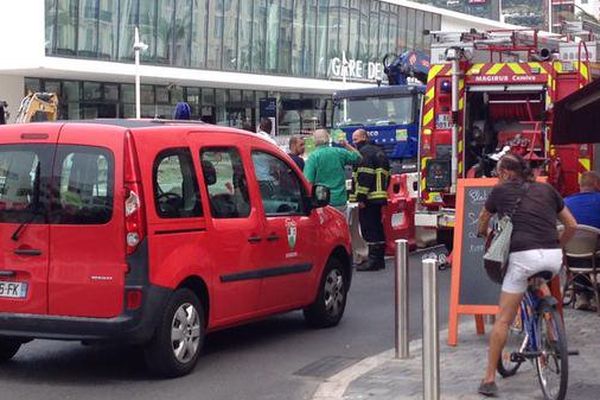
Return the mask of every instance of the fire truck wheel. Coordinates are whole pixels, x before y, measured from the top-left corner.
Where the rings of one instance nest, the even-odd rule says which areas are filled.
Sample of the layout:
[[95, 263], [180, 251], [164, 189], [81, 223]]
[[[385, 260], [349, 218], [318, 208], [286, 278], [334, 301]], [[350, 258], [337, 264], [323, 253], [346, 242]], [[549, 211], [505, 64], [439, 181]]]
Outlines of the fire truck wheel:
[[0, 338], [0, 363], [5, 362], [13, 358], [21, 347], [22, 342], [16, 340], [11, 338]]
[[342, 317], [345, 309], [348, 289], [347, 278], [341, 261], [336, 258], [331, 258], [327, 263], [324, 269], [320, 284], [318, 293], [315, 302], [304, 310], [304, 316], [309, 326], [317, 328], [323, 328], [335, 326], [338, 324]]
[[183, 288], [176, 291], [172, 294], [168, 304], [164, 311], [154, 336], [145, 348], [145, 358], [148, 369], [153, 374], [160, 377], [171, 378], [185, 375], [192, 371], [196, 364], [204, 341], [205, 331], [205, 319], [203, 309], [197, 296], [191, 290]]

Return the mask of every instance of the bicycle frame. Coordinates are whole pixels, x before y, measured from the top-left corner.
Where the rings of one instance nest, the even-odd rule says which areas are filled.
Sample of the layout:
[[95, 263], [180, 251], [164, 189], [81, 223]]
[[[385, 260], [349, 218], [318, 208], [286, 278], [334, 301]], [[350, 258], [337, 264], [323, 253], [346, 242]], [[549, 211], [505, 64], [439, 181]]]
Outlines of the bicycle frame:
[[539, 345], [537, 335], [537, 325], [538, 323], [535, 314], [540, 303], [540, 299], [533, 289], [529, 288], [524, 295], [523, 299], [520, 304], [519, 315], [521, 319], [522, 329], [524, 330], [525, 336], [517, 354], [512, 354], [510, 358], [520, 356], [526, 359], [533, 359], [540, 355]]

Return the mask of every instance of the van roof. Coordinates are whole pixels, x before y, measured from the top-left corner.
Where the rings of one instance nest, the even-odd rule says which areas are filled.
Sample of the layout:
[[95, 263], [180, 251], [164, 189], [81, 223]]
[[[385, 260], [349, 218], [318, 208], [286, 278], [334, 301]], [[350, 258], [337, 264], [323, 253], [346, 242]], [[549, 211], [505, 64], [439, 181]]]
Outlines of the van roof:
[[50, 122], [38, 122], [23, 124], [2, 125], [2, 127], [14, 127], [9, 129], [13, 129], [18, 126], [31, 128], [35, 126], [39, 127], [45, 125], [57, 125], [61, 126], [66, 125], [100, 125], [121, 128], [125, 130], [130, 129], [134, 131], [143, 131], [147, 129], [153, 128], [162, 130], [167, 127], [183, 129], [188, 128], [200, 132], [204, 132], [246, 135], [263, 140], [268, 142], [268, 140], [258, 134], [237, 128], [216, 125], [205, 123], [201, 121], [187, 120], [148, 119], [110, 119], [105, 119], [67, 120], [61, 120]]
[[55, 121], [58, 123], [76, 124], [80, 123], [85, 124], [95, 124], [117, 126], [127, 128], [139, 128], [163, 126], [171, 126], [175, 125], [179, 126], [183, 126], [187, 125], [196, 126], [209, 125], [201, 121], [187, 120], [148, 119], [104, 119], [101, 118], [97, 119], [73, 120], [67, 120]]

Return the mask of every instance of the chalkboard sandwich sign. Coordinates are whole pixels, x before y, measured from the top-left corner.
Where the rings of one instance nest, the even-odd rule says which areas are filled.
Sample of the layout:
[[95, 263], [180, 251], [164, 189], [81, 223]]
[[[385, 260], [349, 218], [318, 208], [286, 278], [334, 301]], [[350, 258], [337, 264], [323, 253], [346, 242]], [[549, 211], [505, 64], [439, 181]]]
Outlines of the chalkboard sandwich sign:
[[448, 344], [454, 347], [457, 343], [458, 337], [458, 324], [460, 315], [474, 315], [478, 334], [484, 334], [483, 315], [495, 315], [499, 311], [498, 302], [501, 286], [493, 282], [488, 278], [483, 265], [483, 256], [485, 252], [485, 239], [477, 237], [478, 217], [492, 189], [499, 181], [495, 178], [476, 178], [472, 179], [459, 179], [457, 188], [456, 205], [456, 220], [454, 230], [452, 273], [451, 281]]

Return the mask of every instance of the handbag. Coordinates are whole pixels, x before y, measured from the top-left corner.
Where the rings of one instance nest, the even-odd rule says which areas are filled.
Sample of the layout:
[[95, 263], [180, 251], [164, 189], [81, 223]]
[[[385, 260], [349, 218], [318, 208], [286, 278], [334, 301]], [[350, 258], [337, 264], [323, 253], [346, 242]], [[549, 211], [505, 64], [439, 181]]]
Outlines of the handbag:
[[494, 282], [500, 284], [502, 283], [507, 270], [510, 247], [513, 228], [512, 217], [519, 207], [523, 195], [527, 190], [527, 185], [525, 183], [523, 192], [517, 201], [511, 212], [504, 215], [498, 220], [495, 228], [488, 237], [486, 243], [486, 251], [483, 257], [484, 263], [484, 267], [489, 278]]

